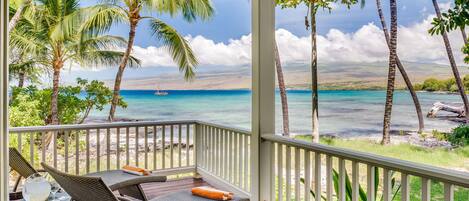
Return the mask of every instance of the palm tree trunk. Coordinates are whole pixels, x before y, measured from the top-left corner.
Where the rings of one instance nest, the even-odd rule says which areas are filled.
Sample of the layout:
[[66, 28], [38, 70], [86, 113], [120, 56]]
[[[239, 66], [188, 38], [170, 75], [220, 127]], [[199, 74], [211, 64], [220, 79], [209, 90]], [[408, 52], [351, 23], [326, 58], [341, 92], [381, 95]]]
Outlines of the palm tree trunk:
[[16, 25], [20, 19], [23, 12], [27, 4], [29, 4], [30, 1], [25, 1], [19, 6], [14, 15], [10, 20], [8, 26], [8, 32], [10, 32]]
[[289, 117], [287, 96], [286, 89], [281, 62], [278, 47], [276, 41], [275, 44], [275, 50], [274, 48], [275, 54], [275, 58], [277, 75], [280, 94], [281, 100], [282, 109], [283, 125], [283, 135], [285, 136], [289, 136], [290, 132], [289, 125]]
[[316, 29], [316, 11], [315, 6], [313, 1], [310, 6], [310, 15], [311, 37], [311, 43], [312, 47], [311, 56], [311, 63], [312, 93], [312, 132], [313, 142], [319, 143], [319, 128], [318, 105], [318, 77], [317, 52]]
[[23, 88], [25, 79], [25, 74], [24, 72], [20, 72], [18, 76], [18, 88]]
[[468, 40], [467, 35], [464, 29], [465, 28], [460, 28], [460, 29], [464, 43], [464, 44], [468, 44]]
[[381, 144], [389, 144], [391, 140], [390, 139], [390, 131], [391, 117], [393, 102], [393, 98], [395, 79], [397, 61], [397, 4], [396, 0], [390, 0], [391, 20], [391, 27], [389, 47], [390, 51], [389, 60], [389, 65], [388, 78], [386, 98], [385, 109], [383, 124], [383, 134]]
[[54, 67], [53, 78], [53, 82], [51, 100], [51, 115], [49, 124], [53, 125], [57, 125], [59, 124], [58, 113], [58, 103], [59, 87], [59, 83], [61, 67], [60, 66], [56, 66]]
[[[397, 66], [401, 74], [410, 93], [414, 103], [419, 123], [419, 127], [418, 131], [419, 133], [423, 132], [424, 128], [424, 122], [423, 115], [420, 103], [416, 92], [415, 91], [411, 81], [405, 69], [398, 56], [396, 55]], [[389, 49], [390, 47], [390, 38], [386, 23], [384, 14], [382, 8], [381, 0], [376, 0], [377, 8], [381, 23], [388, 47]]]
[[[459, 92], [464, 104], [466, 123], [468, 123], [469, 121], [469, 115], [466, 114], [469, 110], [469, 102], [465, 93], [464, 85], [463, 84], [461, 79], [460, 74], [455, 61], [454, 55], [453, 55], [451, 46], [447, 33], [443, 30], [442, 35], [445, 44], [447, 55], [448, 53], [448, 58], [452, 69]], [[432, 0], [437, 16], [440, 20], [442, 18], [439, 6], [436, 0]]]
[[116, 75], [113, 94], [110, 111], [109, 115], [108, 120], [112, 122], [114, 120], [116, 108], [119, 100], [121, 83], [124, 71], [127, 65], [133, 46], [135, 38], [136, 33], [136, 29], [138, 22], [138, 18], [134, 19], [135, 18], [131, 18], [130, 21], [130, 25], [129, 38], [126, 51], [125, 52], [123, 56]]

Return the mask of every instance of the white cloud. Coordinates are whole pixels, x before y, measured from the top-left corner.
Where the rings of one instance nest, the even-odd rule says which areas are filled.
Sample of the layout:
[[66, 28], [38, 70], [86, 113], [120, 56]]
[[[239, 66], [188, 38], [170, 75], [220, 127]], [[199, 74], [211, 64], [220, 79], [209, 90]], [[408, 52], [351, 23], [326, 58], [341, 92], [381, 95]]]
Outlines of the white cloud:
[[[332, 29], [325, 35], [318, 35], [317, 40], [319, 61], [321, 64], [340, 63], [361, 63], [386, 62], [388, 58], [388, 51], [382, 31], [377, 25], [371, 23], [361, 27], [360, 29], [353, 33], [345, 33], [336, 29]], [[441, 36], [430, 36], [427, 31], [431, 27], [431, 23], [433, 16], [429, 16], [421, 22], [408, 26], [399, 26], [398, 50], [401, 60], [415, 62], [444, 64], [448, 64], [447, 56]], [[251, 35], [246, 35], [236, 39], [232, 39], [225, 43], [217, 43], [202, 36], [187, 36], [186, 39], [190, 42], [201, 65], [224, 66], [245, 66], [250, 64], [251, 50]], [[282, 63], [288, 64], [297, 63], [307, 63], [310, 59], [310, 36], [299, 37], [284, 29], [277, 29], [276, 34], [277, 40], [280, 51]], [[161, 47], [151, 47], [146, 48], [138, 47], [134, 47], [134, 55], [141, 59], [144, 67], [176, 66], [167, 52]], [[453, 46], [453, 51], [458, 62], [462, 64], [463, 54], [459, 51], [463, 43], [459, 32], [455, 31], [449, 35]]]

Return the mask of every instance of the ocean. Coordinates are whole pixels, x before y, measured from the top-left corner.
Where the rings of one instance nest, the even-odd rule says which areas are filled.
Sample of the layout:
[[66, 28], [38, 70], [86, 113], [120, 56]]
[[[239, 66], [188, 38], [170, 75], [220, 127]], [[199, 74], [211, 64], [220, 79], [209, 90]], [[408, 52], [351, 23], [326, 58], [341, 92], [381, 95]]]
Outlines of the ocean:
[[[156, 96], [154, 90], [124, 90], [120, 92], [128, 104], [126, 109], [118, 108], [116, 118], [129, 119], [166, 121], [171, 120], [200, 120], [242, 128], [250, 129], [251, 94], [250, 90], [170, 90], [168, 96]], [[336, 90], [332, 91], [319, 91], [319, 120], [320, 134], [333, 135], [345, 137], [377, 135], [381, 133], [383, 119], [385, 96], [385, 91], [347, 91]], [[288, 96], [290, 123], [290, 129], [293, 134], [306, 134], [311, 133], [311, 92], [306, 90], [288, 90]], [[400, 131], [416, 130], [419, 126], [412, 100], [407, 91], [395, 91], [391, 130]], [[461, 102], [458, 95], [451, 94], [419, 92], [418, 94], [424, 115], [429, 111], [433, 103], [439, 101], [457, 104]], [[459, 124], [447, 120], [427, 118], [425, 117], [425, 130], [430, 131], [434, 129], [441, 131], [448, 131]], [[277, 91], [276, 104], [276, 130], [280, 133], [282, 129], [282, 123], [280, 99]], [[95, 111], [91, 114], [90, 119], [105, 119], [108, 112], [108, 107], [101, 111]], [[440, 115], [449, 115], [441, 112]]]

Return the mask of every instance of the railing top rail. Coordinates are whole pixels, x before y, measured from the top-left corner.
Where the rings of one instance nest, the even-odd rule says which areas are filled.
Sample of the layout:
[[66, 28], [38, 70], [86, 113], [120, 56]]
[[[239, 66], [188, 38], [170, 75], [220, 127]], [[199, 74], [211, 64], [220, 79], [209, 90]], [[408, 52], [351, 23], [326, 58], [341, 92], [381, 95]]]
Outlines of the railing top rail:
[[126, 122], [116, 122], [102, 123], [82, 124], [60, 125], [35, 126], [29, 127], [14, 127], [9, 129], [10, 133], [33, 132], [44, 132], [53, 131], [76, 130], [97, 129], [114, 128], [118, 128], [148, 126], [170, 125], [181, 124], [194, 124], [198, 122], [194, 120], [183, 120], [181, 121], [148, 121]]
[[301, 141], [277, 135], [263, 135], [261, 139], [268, 141], [275, 142], [316, 152], [362, 163], [397, 171], [411, 175], [422, 177], [448, 183], [467, 188], [469, 188], [469, 174], [463, 172], [427, 165], [417, 163], [393, 158], [376, 155], [347, 149], [333, 147], [325, 145], [309, 143], [310, 142]]
[[242, 128], [231, 126], [227, 126], [219, 124], [212, 123], [201, 121], [197, 121], [198, 124], [210, 126], [227, 130], [229, 130], [246, 135], [251, 135], [251, 131]]

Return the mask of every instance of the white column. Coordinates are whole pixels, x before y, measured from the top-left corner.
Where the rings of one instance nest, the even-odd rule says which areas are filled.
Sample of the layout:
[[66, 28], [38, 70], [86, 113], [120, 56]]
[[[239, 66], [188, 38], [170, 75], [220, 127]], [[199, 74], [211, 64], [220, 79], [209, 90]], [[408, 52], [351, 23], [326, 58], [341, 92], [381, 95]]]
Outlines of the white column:
[[262, 142], [261, 135], [274, 134], [275, 130], [275, 74], [274, 51], [275, 13], [275, 0], [252, 0], [252, 118], [251, 159], [252, 171], [251, 182], [252, 186], [251, 191], [251, 200], [256, 201], [268, 201], [273, 200], [270, 186], [274, 179], [272, 176], [270, 166], [273, 165], [271, 159], [271, 147], [269, 142]]
[[7, 29], [8, 23], [8, 10], [9, 0], [1, 0], [0, 3], [0, 70], [0, 135], [0, 200], [8, 200], [8, 180], [9, 176], [8, 172], [9, 168], [8, 163], [8, 116], [7, 112], [8, 106], [8, 33]]

